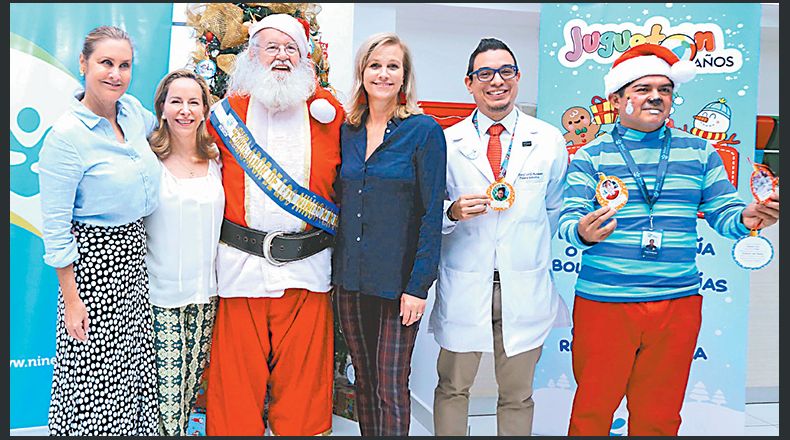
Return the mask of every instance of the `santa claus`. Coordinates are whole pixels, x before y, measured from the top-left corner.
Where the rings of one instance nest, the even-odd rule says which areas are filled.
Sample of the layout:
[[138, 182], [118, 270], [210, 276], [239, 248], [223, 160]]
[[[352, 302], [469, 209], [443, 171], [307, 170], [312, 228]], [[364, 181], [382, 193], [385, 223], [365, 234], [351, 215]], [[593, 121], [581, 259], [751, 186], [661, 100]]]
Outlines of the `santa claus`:
[[274, 435], [321, 435], [331, 430], [333, 363], [333, 322], [330, 296], [331, 248], [339, 211], [333, 202], [333, 185], [340, 160], [339, 134], [344, 115], [341, 104], [327, 91], [318, 86], [313, 65], [309, 58], [307, 24], [287, 14], [272, 14], [249, 27], [249, 46], [238, 55], [227, 96], [212, 108], [209, 130], [220, 146], [226, 204], [217, 261], [218, 294], [220, 298], [214, 330], [208, 380], [206, 435], [263, 435], [266, 429], [262, 415], [268, 386], [271, 391], [268, 414], [269, 427]]

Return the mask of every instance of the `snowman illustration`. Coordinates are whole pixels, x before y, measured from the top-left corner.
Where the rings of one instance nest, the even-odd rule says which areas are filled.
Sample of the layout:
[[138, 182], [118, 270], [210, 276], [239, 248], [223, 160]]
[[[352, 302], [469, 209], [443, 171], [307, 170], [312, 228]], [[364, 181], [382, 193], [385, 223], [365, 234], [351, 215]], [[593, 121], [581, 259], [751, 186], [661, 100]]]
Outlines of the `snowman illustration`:
[[702, 138], [716, 142], [720, 141], [725, 139], [731, 123], [732, 112], [730, 108], [726, 103], [725, 97], [705, 105], [699, 113], [693, 117], [694, 121], [691, 133]]
[[732, 111], [725, 98], [719, 98], [718, 100], [708, 103], [694, 117], [693, 125], [689, 130], [687, 124], [684, 124], [682, 130], [704, 139], [711, 141], [726, 165], [727, 175], [733, 186], [738, 187], [738, 173], [739, 153], [736, 146], [741, 143], [734, 132], [727, 136], [732, 120]]

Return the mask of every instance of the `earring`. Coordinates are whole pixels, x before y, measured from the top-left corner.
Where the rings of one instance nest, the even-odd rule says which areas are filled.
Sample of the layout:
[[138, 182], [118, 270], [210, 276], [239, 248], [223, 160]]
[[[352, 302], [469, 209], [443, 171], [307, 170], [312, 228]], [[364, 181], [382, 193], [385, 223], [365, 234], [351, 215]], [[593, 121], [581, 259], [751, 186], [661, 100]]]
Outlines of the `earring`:
[[405, 92], [401, 90], [398, 96], [400, 105], [405, 105], [407, 104], [407, 100]]
[[365, 92], [363, 91], [360, 95], [357, 101], [357, 105], [367, 105], [367, 97]]
[[633, 114], [634, 110], [634, 108], [631, 101], [629, 96], [625, 110], [625, 113], [629, 115]]
[[81, 77], [84, 77], [85, 73], [84, 70], [80, 69], [79, 73]]

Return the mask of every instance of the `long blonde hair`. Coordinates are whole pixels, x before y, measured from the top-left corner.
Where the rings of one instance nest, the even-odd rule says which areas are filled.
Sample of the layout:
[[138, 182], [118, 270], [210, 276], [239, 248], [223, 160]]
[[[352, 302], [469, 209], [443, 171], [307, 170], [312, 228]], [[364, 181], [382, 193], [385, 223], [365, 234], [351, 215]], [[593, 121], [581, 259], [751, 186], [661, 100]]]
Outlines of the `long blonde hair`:
[[414, 114], [423, 114], [422, 109], [417, 105], [415, 79], [412, 60], [409, 49], [395, 33], [377, 33], [369, 37], [358, 49], [355, 60], [354, 82], [350, 99], [345, 106], [347, 114], [347, 121], [350, 125], [357, 126], [361, 125], [363, 113], [368, 109], [367, 97], [363, 82], [363, 74], [372, 53], [377, 48], [384, 45], [395, 44], [401, 48], [403, 53], [404, 82], [402, 88], [406, 98], [406, 103], [402, 105], [399, 99], [393, 116], [403, 119]]
[[200, 86], [203, 103], [204, 117], [197, 129], [196, 140], [198, 155], [205, 159], [214, 159], [220, 154], [206, 127], [206, 121], [209, 116], [210, 89], [204, 79], [189, 69], [178, 69], [166, 75], [159, 84], [155, 93], [154, 106], [159, 125], [151, 135], [149, 142], [151, 149], [160, 159], [164, 159], [171, 153], [170, 132], [166, 120], [162, 119], [163, 108], [170, 85], [175, 80], [181, 78], [188, 78], [193, 80]]

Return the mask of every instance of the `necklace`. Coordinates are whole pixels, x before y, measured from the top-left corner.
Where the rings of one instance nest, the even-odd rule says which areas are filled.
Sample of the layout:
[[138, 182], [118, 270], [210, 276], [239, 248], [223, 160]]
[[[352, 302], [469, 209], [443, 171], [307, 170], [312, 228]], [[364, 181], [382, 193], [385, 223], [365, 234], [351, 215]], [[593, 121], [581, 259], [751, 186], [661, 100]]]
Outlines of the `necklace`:
[[[185, 163], [179, 156], [173, 155], [173, 157], [178, 164], [181, 169], [185, 171], [189, 174], [189, 177], [195, 177], [195, 170], [190, 166]], [[191, 164], [195, 162], [191, 161], [188, 163]]]

